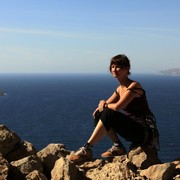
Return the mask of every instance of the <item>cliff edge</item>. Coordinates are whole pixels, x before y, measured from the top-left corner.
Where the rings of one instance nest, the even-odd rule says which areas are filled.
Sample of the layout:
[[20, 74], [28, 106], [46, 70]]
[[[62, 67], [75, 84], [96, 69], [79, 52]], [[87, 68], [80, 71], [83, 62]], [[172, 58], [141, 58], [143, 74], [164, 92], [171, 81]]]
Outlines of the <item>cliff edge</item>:
[[112, 159], [93, 159], [92, 161], [86, 162], [79, 164], [75, 164], [69, 161], [68, 158], [74, 152], [67, 150], [64, 144], [50, 144], [38, 152], [32, 143], [25, 141], [21, 141], [21, 138], [15, 133], [10, 130], [4, 125], [0, 125], [0, 179], [5, 180], [25, 180], [23, 179], [32, 180], [96, 180], [132, 180], [136, 179], [141, 180], [149, 179], [156, 180], [168, 180], [172, 179], [179, 180], [180, 178], [180, 159], [177, 159], [172, 162], [163, 163], [159, 160], [158, 155], [156, 149], [149, 149], [145, 147], [137, 147], [133, 149], [126, 155], [116, 157]]

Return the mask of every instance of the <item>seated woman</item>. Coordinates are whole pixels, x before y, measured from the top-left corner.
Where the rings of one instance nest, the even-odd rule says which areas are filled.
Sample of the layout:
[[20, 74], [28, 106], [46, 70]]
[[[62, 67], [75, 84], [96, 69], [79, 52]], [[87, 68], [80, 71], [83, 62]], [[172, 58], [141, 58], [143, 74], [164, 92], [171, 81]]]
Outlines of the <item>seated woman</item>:
[[95, 121], [95, 128], [92, 134], [86, 144], [77, 151], [70, 157], [70, 161], [75, 162], [75, 163], [90, 160], [92, 157], [92, 151], [93, 145], [97, 143], [100, 139], [107, 135], [109, 136], [113, 143], [112, 147], [100, 155], [105, 158], [108, 157], [120, 156], [126, 154], [126, 150], [124, 146], [120, 141], [119, 136], [120, 136], [133, 143], [137, 145], [143, 145], [152, 143], [153, 133], [150, 128], [150, 126], [147, 119], [153, 122], [153, 115], [149, 108], [146, 98], [146, 95], [144, 90], [140, 83], [129, 78], [130, 72], [130, 62], [128, 58], [124, 55], [119, 54], [111, 59], [109, 69], [112, 74], [118, 81], [119, 85], [113, 94], [106, 100], [101, 100], [97, 108], [93, 114]]

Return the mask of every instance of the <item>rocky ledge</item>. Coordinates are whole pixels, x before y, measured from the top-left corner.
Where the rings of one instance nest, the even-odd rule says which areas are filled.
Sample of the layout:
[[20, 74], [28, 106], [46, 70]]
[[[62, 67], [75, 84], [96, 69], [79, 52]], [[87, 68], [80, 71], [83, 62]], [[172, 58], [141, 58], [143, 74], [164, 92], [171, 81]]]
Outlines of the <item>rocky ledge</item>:
[[113, 159], [93, 159], [92, 161], [86, 162], [79, 164], [75, 164], [69, 161], [68, 158], [73, 152], [73, 151], [66, 150], [65, 145], [61, 144], [50, 144], [38, 152], [32, 143], [25, 141], [21, 141], [21, 138], [15, 133], [10, 130], [4, 125], [0, 125], [0, 180], [25, 180], [23, 179], [32, 180], [88, 180], [92, 179], [101, 180], [135, 180], [133, 179], [140, 180], [150, 179], [155, 180], [169, 180], [173, 179], [180, 180], [180, 159], [177, 159], [171, 162], [162, 163], [159, 159], [157, 153], [155, 149], [151, 149], [139, 147], [133, 149], [126, 155], [120, 156]]

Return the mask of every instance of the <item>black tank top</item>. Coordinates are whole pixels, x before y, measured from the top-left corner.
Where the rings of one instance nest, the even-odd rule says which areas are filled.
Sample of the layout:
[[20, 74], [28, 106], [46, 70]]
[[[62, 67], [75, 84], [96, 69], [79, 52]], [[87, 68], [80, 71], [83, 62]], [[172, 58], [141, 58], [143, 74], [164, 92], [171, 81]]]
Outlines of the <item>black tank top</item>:
[[[127, 112], [128, 114], [140, 116], [143, 115], [151, 114], [151, 111], [150, 111], [148, 103], [146, 98], [146, 94], [144, 90], [145, 89], [139, 88], [129, 88], [126, 90], [130, 90], [135, 93], [139, 95], [139, 97], [135, 97], [123, 110]], [[143, 91], [143, 94], [140, 94], [135, 91], [135, 90], [139, 90]]]

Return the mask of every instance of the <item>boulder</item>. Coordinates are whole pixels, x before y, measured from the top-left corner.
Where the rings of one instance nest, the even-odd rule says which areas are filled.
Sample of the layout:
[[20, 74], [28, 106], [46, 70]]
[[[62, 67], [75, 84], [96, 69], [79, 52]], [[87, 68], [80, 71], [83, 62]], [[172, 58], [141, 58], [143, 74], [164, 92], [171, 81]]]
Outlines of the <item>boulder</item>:
[[57, 160], [61, 157], [66, 157], [67, 154], [69, 154], [69, 150], [68, 152], [63, 144], [49, 144], [49, 145], [37, 153], [37, 155], [41, 160], [43, 164], [44, 168], [44, 170], [48, 176], [51, 172], [51, 171], [53, 168], [56, 161]]
[[174, 162], [173, 160], [173, 164], [175, 164], [175, 170], [177, 175], [173, 178], [176, 179], [178, 179], [179, 177], [179, 180], [180, 180], [180, 159], [179, 157], [178, 160], [177, 158]]
[[9, 168], [9, 164], [7, 160], [3, 158], [3, 157], [0, 153], [0, 180], [6, 180], [8, 176]]
[[28, 180], [48, 180], [46, 176], [40, 172], [36, 170], [33, 171], [26, 176], [25, 179]]
[[18, 160], [31, 155], [36, 155], [37, 151], [33, 145], [32, 143], [25, 141], [24, 141], [15, 148], [17, 149], [15, 149], [6, 155], [6, 158], [9, 162]]
[[9, 130], [6, 126], [2, 125], [0, 125], [0, 153], [4, 156], [8, 154], [10, 152], [16, 148], [16, 147], [21, 141], [20, 137], [13, 132]]
[[135, 179], [144, 180], [144, 178], [142, 176], [140, 179], [139, 175], [128, 168], [127, 164], [129, 161], [126, 155], [121, 155], [123, 156], [116, 157], [112, 159], [108, 158], [107, 160], [99, 159], [97, 159], [93, 161], [86, 162], [80, 165], [77, 165], [79, 169], [83, 170], [84, 173], [86, 178], [88, 179], [103, 180], [118, 180]]
[[51, 172], [51, 180], [70, 180], [85, 179], [85, 176], [84, 179], [81, 171], [79, 171], [79, 170], [74, 163], [71, 163], [66, 159], [62, 157], [61, 158], [57, 160], [54, 167]]
[[176, 170], [176, 164], [172, 163], [165, 163], [163, 164], [159, 164], [150, 166], [149, 168], [141, 171], [140, 174], [142, 176], [146, 177], [148, 179], [158, 180], [160, 179], [167, 180], [174, 179], [174, 177], [178, 175], [178, 172]]
[[173, 162], [162, 163], [159, 159], [156, 149], [144, 147], [133, 147], [127, 155], [124, 155], [113, 158], [103, 159], [93, 159], [92, 161], [76, 164], [69, 161], [68, 158], [73, 152], [68, 151], [63, 144], [50, 144], [39, 152], [38, 153], [32, 144], [26, 141], [22, 142], [18, 136], [3, 125], [0, 125], [0, 180], [7, 180], [5, 179], [14, 180], [25, 180], [23, 179], [32, 180], [58, 180], [62, 179], [66, 180], [72, 180], [76, 179], [80, 180], [91, 179], [101, 180], [103, 179], [110, 180], [115, 179], [119, 180], [134, 179], [143, 180], [147, 179], [158, 180], [160, 179], [167, 180], [171, 179], [180, 180], [180, 158], [175, 159]]
[[128, 157], [131, 164], [132, 162], [132, 165], [138, 169], [138, 168], [143, 169], [145, 169], [152, 165], [156, 164], [160, 164], [161, 162], [159, 158], [158, 159], [158, 154], [156, 148], [152, 148], [142, 147], [138, 146], [140, 147], [137, 147], [131, 150], [128, 154]]
[[16, 161], [13, 161], [9, 164], [11, 165], [10, 168], [10, 179], [15, 180], [13, 179], [18, 180], [16, 179], [20, 180], [25, 178], [24, 177], [33, 171], [36, 170], [40, 172], [43, 172], [43, 166], [40, 159], [35, 155], [31, 155], [29, 156], [24, 158]]

